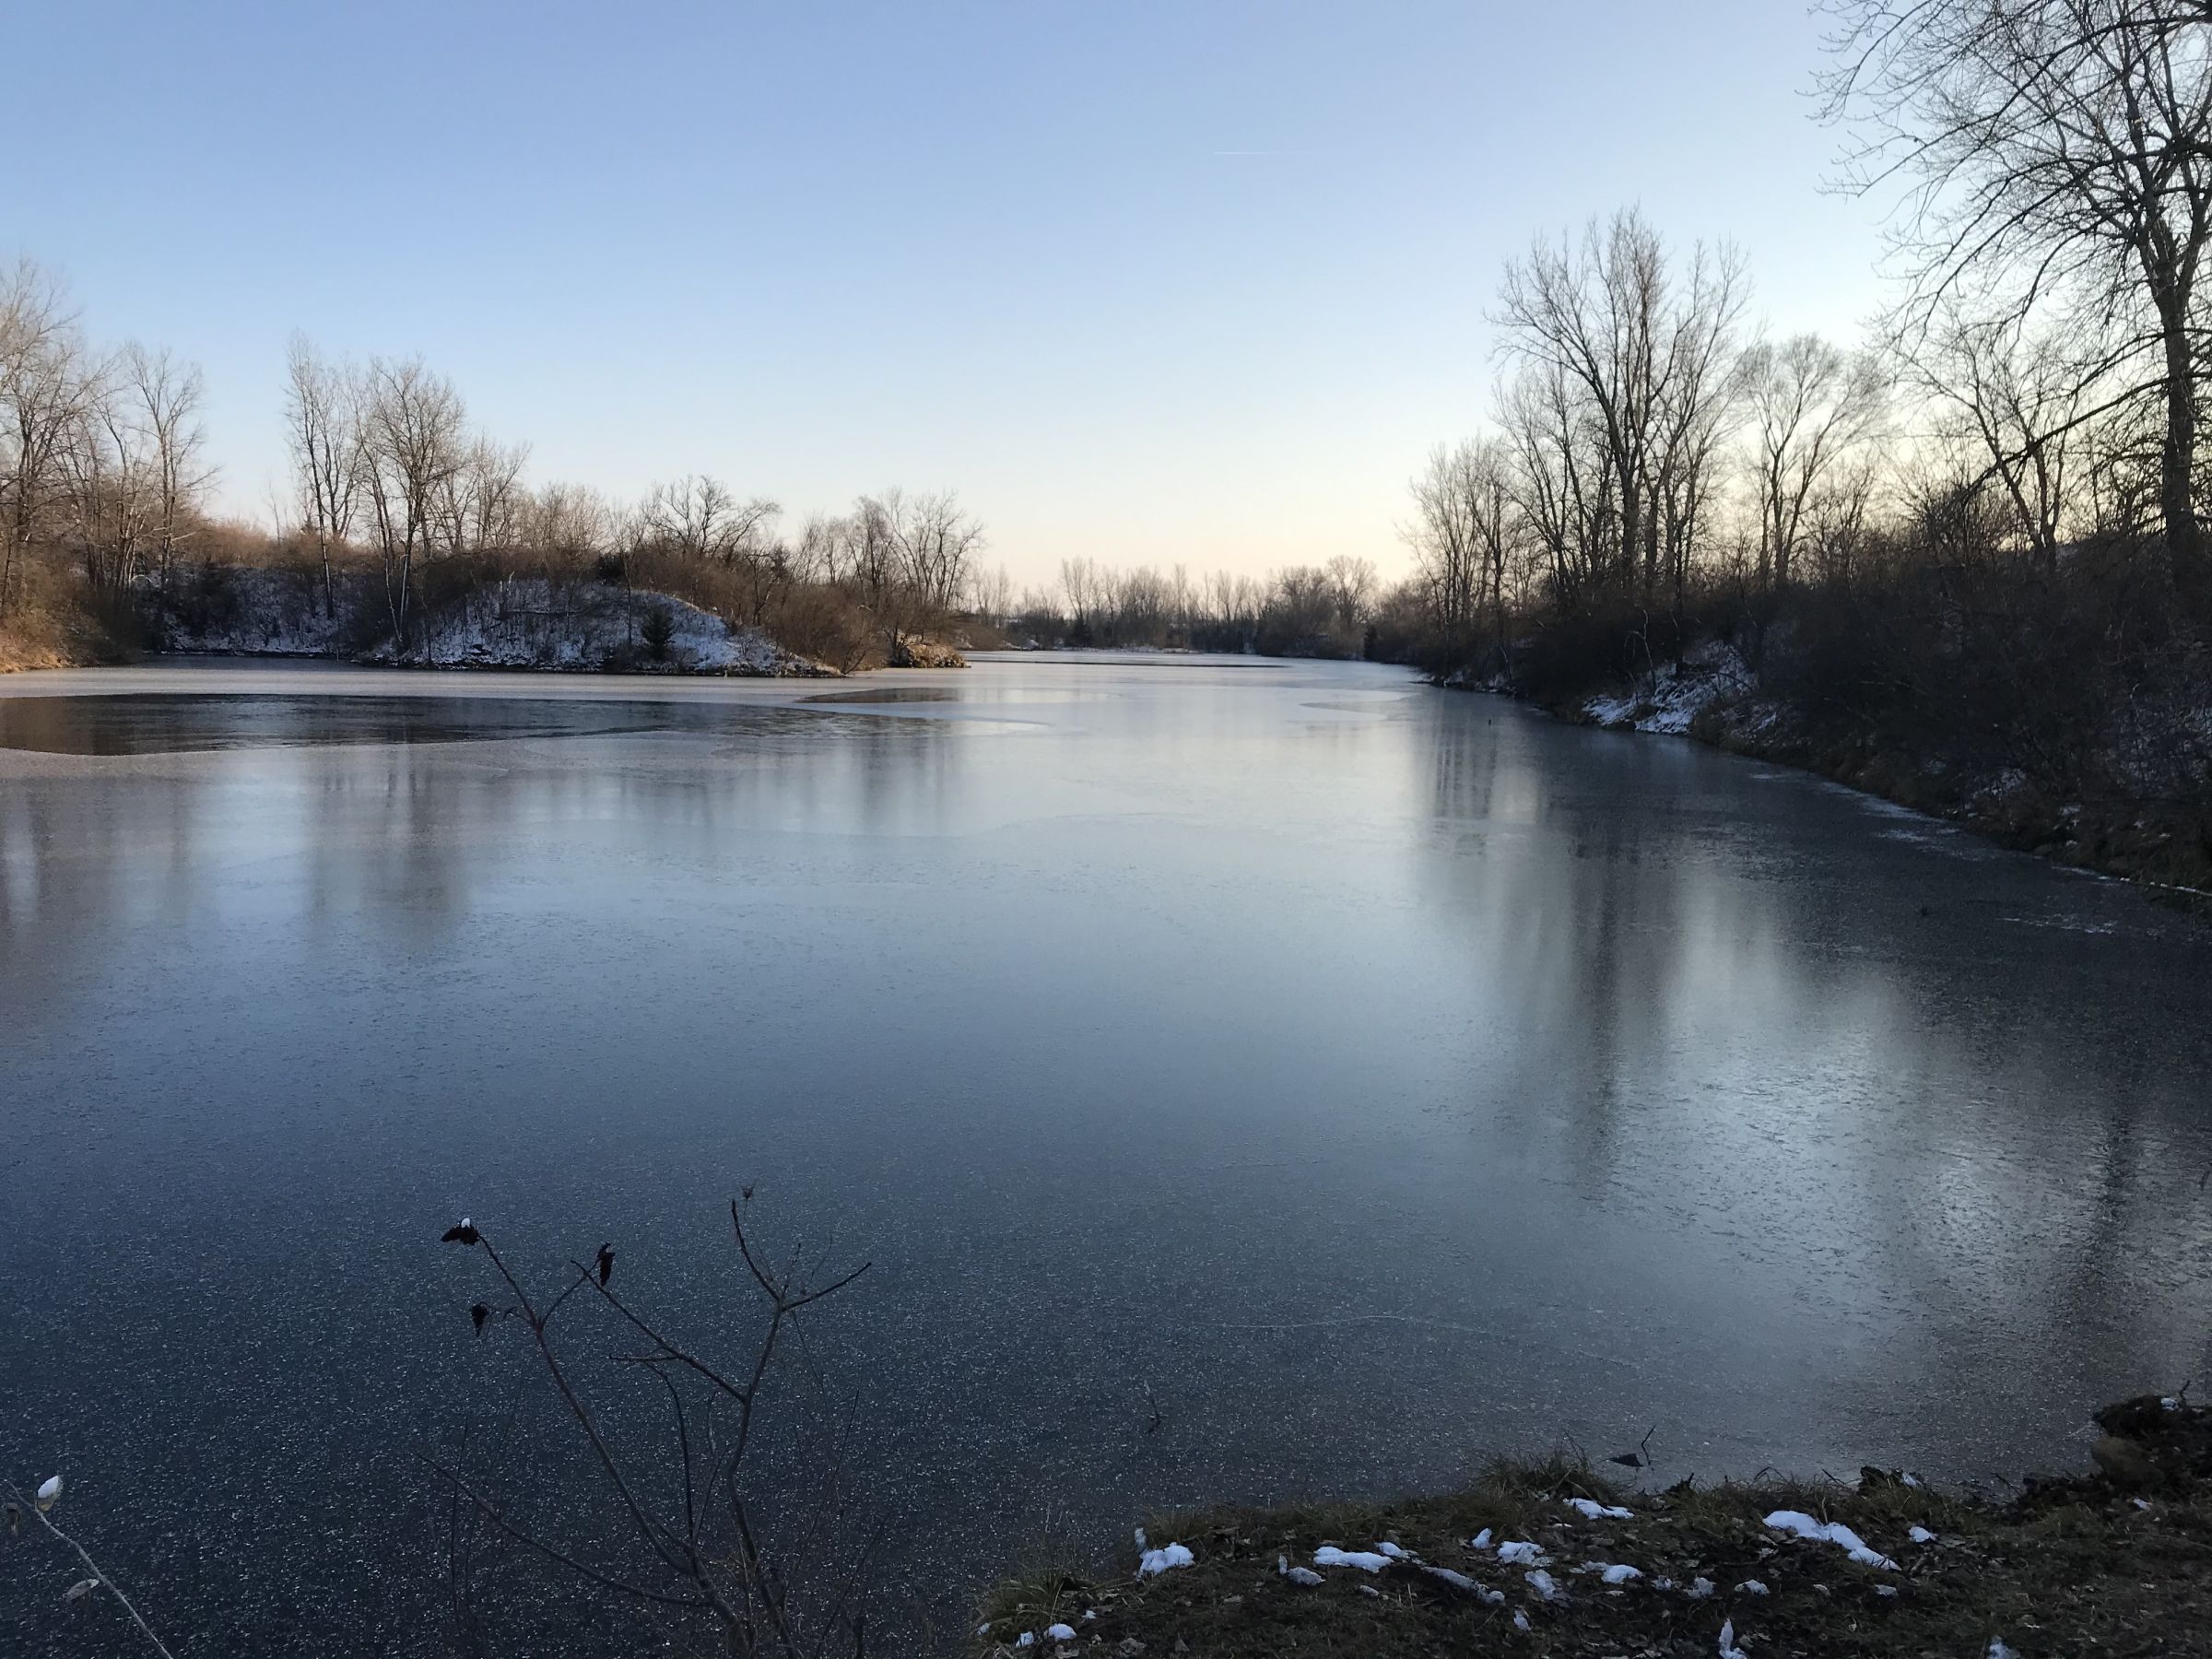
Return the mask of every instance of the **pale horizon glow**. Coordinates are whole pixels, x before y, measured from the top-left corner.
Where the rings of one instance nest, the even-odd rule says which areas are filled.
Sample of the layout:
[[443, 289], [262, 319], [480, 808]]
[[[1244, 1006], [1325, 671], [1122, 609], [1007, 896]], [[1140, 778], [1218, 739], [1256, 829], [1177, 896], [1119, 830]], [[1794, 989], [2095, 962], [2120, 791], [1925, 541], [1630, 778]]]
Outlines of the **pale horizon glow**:
[[334, 355], [420, 355], [455, 381], [491, 435], [530, 444], [532, 479], [568, 478], [630, 498], [653, 481], [701, 471], [783, 503], [789, 523], [888, 486], [958, 488], [1018, 586], [1050, 582], [1065, 558], [1251, 572], [1349, 553], [1400, 574], [1406, 481], [1431, 446], [1479, 429], [1496, 373], [1487, 310], [1502, 264], [1532, 239], [1637, 204], [1675, 246], [1728, 238], [1748, 256], [1757, 319], [1853, 340], [1880, 299], [1875, 206], [1820, 190], [1837, 139], [1810, 118], [1819, 20], [1772, 0], [1667, 8], [1603, 0], [1524, 13], [1457, 5], [1057, 5], [164, 6], [91, 2], [11, 18], [18, 130], [41, 139], [0, 189], [0, 256], [30, 255], [67, 276], [94, 341], [162, 343], [204, 366], [221, 509], [264, 519], [287, 480], [279, 418], [286, 335], [298, 327]]

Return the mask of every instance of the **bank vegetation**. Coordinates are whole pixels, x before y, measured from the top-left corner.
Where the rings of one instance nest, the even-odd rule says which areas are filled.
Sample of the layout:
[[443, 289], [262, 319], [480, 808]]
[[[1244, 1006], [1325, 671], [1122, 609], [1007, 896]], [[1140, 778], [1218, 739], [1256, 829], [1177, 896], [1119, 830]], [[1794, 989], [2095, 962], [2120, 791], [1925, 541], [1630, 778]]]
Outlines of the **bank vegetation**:
[[[457, 384], [417, 357], [336, 361], [301, 335], [290, 341], [281, 409], [292, 467], [269, 530], [212, 514], [202, 373], [163, 347], [93, 345], [58, 276], [28, 259], [0, 276], [0, 667], [107, 660], [144, 649], [250, 651], [378, 657], [391, 662], [775, 671], [778, 665], [831, 670], [959, 660], [934, 641], [960, 629], [986, 535], [955, 492], [888, 489], [790, 526], [777, 503], [702, 472], [681, 475], [622, 501], [584, 485], [530, 477], [528, 447], [478, 428]], [[704, 622], [714, 648], [685, 659], [683, 636]]]
[[1407, 532], [1417, 575], [1378, 606], [1377, 647], [1453, 683], [1504, 688], [1586, 717], [1693, 734], [1806, 764], [2086, 862], [2194, 884], [2212, 877], [2212, 576], [2202, 413], [2211, 361], [2202, 266], [2212, 223], [2212, 18], [2177, 0], [1832, 0], [1821, 103], [1846, 147], [1836, 185], [1888, 206], [1893, 303], [1865, 346], [1759, 324], [1745, 261], [1730, 245], [1672, 244], [1634, 208], [1535, 243], [1506, 265], [1490, 310], [1501, 359], [1490, 413], [1473, 438], [1437, 448], [1413, 481]]

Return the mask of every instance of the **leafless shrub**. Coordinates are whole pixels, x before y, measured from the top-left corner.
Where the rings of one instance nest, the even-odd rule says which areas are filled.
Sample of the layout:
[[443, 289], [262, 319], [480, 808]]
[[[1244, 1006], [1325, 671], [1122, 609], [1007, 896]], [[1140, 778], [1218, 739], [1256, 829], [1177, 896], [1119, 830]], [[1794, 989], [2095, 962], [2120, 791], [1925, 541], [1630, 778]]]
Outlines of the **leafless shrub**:
[[[612, 1288], [616, 1253], [605, 1243], [587, 1260], [573, 1260], [553, 1287], [539, 1289], [466, 1218], [445, 1234], [445, 1241], [481, 1253], [494, 1283], [468, 1312], [478, 1338], [516, 1343], [515, 1361], [547, 1383], [582, 1447], [601, 1505], [559, 1537], [500, 1492], [497, 1472], [468, 1456], [432, 1465], [457, 1507], [487, 1530], [563, 1573], [710, 1638], [716, 1652], [787, 1659], [866, 1652], [865, 1542], [857, 1536], [835, 1456], [805, 1472], [791, 1466], [794, 1438], [772, 1436], [769, 1420], [776, 1384], [807, 1370], [802, 1316], [865, 1275], [867, 1264], [818, 1279], [806, 1271], [801, 1251], [771, 1260], [746, 1226], [750, 1192], [729, 1206], [735, 1250], [762, 1313], [749, 1347], [733, 1362], [674, 1340]], [[613, 1376], [581, 1348], [580, 1316], [589, 1309], [613, 1345]], [[634, 1429], [640, 1406], [658, 1401], [665, 1432], [642, 1436]], [[456, 1540], [456, 1562], [469, 1552]]]

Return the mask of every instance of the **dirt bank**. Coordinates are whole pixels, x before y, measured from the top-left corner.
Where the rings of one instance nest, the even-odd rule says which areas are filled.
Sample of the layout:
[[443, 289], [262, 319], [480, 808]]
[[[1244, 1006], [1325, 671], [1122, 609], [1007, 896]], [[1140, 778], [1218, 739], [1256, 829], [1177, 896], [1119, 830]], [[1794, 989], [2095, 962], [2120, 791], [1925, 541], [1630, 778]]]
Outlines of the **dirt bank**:
[[2099, 1413], [2091, 1471], [2001, 1494], [1938, 1493], [1904, 1472], [1865, 1469], [1855, 1482], [1784, 1480], [1630, 1490], [1631, 1470], [1571, 1459], [1500, 1465], [1469, 1491], [1397, 1503], [1222, 1512], [1153, 1519], [1144, 1535], [1151, 1548], [1093, 1572], [1042, 1565], [998, 1587], [980, 1609], [975, 1654], [1264, 1656], [1635, 1655], [1640, 1659], [1872, 1659], [1877, 1655], [2043, 1656], [2212, 1653], [2212, 1412], [2153, 1395]]

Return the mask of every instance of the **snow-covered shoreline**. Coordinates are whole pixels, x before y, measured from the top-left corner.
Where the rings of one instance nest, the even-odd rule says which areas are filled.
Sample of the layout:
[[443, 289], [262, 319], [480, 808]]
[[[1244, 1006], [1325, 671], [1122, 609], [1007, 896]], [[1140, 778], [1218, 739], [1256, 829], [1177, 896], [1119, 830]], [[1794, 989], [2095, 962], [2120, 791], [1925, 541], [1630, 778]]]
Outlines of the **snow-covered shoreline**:
[[164, 651], [184, 655], [326, 658], [391, 667], [471, 668], [571, 673], [620, 672], [759, 677], [834, 677], [836, 670], [784, 649], [760, 630], [738, 627], [672, 595], [588, 582], [556, 583], [544, 578], [516, 578], [477, 588], [418, 613], [404, 652], [387, 630], [378, 639], [374, 608], [382, 594], [355, 581], [336, 604], [328, 606], [314, 571], [241, 568], [226, 571], [219, 589], [192, 594], [169, 619]]

